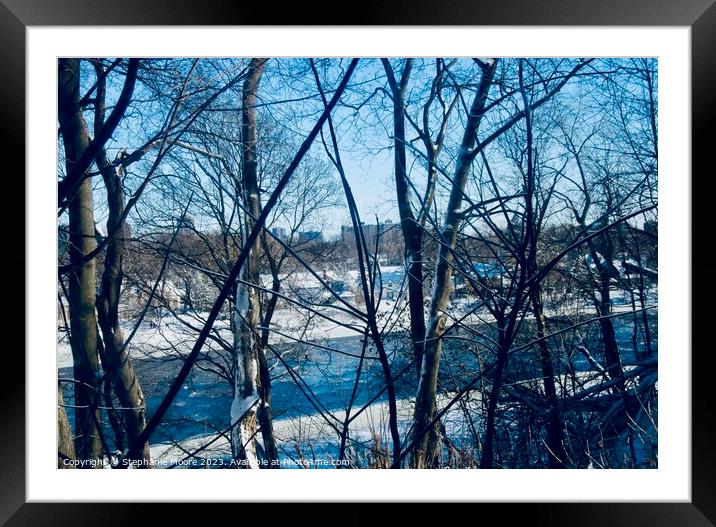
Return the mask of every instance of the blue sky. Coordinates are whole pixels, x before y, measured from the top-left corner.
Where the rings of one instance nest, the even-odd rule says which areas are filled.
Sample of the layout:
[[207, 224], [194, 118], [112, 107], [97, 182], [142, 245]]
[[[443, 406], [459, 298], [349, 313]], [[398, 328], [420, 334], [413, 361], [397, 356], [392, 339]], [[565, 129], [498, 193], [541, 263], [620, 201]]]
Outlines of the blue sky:
[[[392, 144], [392, 102], [382, 90], [385, 86], [385, 73], [378, 59], [362, 59], [342, 100], [342, 105], [335, 110], [333, 116], [345, 171], [363, 220], [373, 224], [376, 215], [382, 220], [399, 221], [394, 194]], [[271, 59], [259, 87], [259, 114], [269, 119], [278, 127], [284, 128], [294, 150], [308, 133], [322, 109], [322, 104], [317, 95], [315, 82], [306, 59]], [[136, 148], [159, 127], [165, 110], [155, 104], [156, 113], [131, 114], [124, 120], [108, 150], [111, 159], [119, 147]], [[434, 59], [417, 60], [411, 77], [407, 96], [409, 111], [417, 112], [434, 73]], [[198, 82], [214, 82], [218, 85], [235, 75], [246, 63], [242, 60], [225, 60], [216, 62], [200, 62]], [[341, 77], [347, 61], [317, 59], [316, 63], [324, 88], [329, 95]], [[341, 207], [322, 212], [316, 221], [328, 236], [340, 234], [340, 225], [349, 223], [347, 210]], [[452, 121], [446, 147], [439, 159], [448, 172], [461, 131], [462, 107]], [[236, 92], [225, 95], [215, 104], [224, 111], [238, 115], [240, 100], [238, 96], [239, 84]], [[422, 160], [413, 156], [408, 150], [408, 164], [412, 179], [420, 189], [423, 174]], [[464, 82], [474, 77], [476, 69], [471, 60], [463, 59], [455, 68], [455, 76]], [[109, 78], [108, 97], [112, 100], [119, 92], [124, 77], [117, 75]], [[139, 182], [152, 159], [133, 167]], [[310, 151], [327, 161], [319, 138]], [[147, 99], [147, 87], [139, 86], [134, 96], [138, 99]], [[511, 169], [495, 158], [493, 168], [506, 173]], [[406, 123], [407, 141], [416, 140], [416, 132]], [[89, 67], [85, 72], [85, 84], [93, 81]], [[102, 223], [104, 212], [98, 204], [97, 219]], [[400, 62], [394, 58], [395, 69], [399, 70]], [[86, 113], [91, 128], [91, 112]], [[98, 179], [98, 194], [102, 185]], [[439, 184], [447, 183], [444, 176]], [[128, 179], [129, 191], [133, 183]], [[97, 199], [96, 203], [100, 204], [105, 200]]]

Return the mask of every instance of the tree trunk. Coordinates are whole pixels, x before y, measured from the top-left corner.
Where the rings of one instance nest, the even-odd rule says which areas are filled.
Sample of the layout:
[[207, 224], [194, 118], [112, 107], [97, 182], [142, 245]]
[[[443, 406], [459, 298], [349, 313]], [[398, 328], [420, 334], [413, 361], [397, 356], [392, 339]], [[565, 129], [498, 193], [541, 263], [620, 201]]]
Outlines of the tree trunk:
[[422, 262], [422, 249], [423, 229], [416, 219], [410, 203], [410, 188], [408, 183], [405, 138], [405, 106], [404, 95], [411, 68], [411, 59], [407, 59], [399, 84], [395, 78], [392, 67], [387, 59], [383, 59], [383, 65], [389, 80], [393, 101], [394, 168], [395, 174], [396, 194], [404, 244], [404, 262], [407, 274], [408, 294], [411, 334], [416, 370], [418, 377], [420, 373], [425, 337], [425, 323]]
[[59, 382], [57, 389], [58, 413], [58, 469], [75, 468], [73, 464], [65, 464], [63, 460], [73, 460], [76, 458], [75, 453], [73, 439], [68, 417], [64, 405], [64, 401], [62, 392]]
[[438, 252], [434, 286], [430, 306], [423, 357], [418, 386], [414, 416], [414, 465], [417, 469], [432, 466], [438, 461], [439, 431], [435, 425], [428, 428], [436, 413], [436, 393], [443, 334], [446, 322], [445, 312], [451, 288], [452, 266], [452, 252], [456, 245], [457, 234], [461, 220], [460, 209], [471, 163], [469, 151], [476, 143], [478, 129], [481, 121], [496, 65], [496, 60], [483, 70], [479, 87], [470, 109], [467, 125], [462, 139], [460, 151], [449, 199], [445, 222], [440, 233], [441, 243]]
[[624, 392], [623, 368], [613, 323], [611, 318], [604, 318], [611, 314], [610, 283], [610, 271], [606, 262], [611, 262], [611, 242], [605, 235], [602, 239], [606, 250], [604, 263], [600, 258], [599, 252], [595, 244], [591, 239], [588, 243], [588, 248], [597, 269], [598, 285], [600, 297], [596, 304], [602, 336], [606, 364], [605, 368], [610, 378], [619, 381], [616, 388], [620, 392]]
[[[123, 213], [125, 208], [125, 203], [122, 182], [118, 170], [109, 163], [104, 148], [100, 148], [96, 157], [96, 162], [105, 183], [108, 207], [107, 234], [112, 239], [107, 243], [100, 291], [96, 301], [99, 325], [102, 332], [104, 347], [103, 366], [123, 409], [119, 412], [123, 416], [129, 451], [141, 453], [136, 458], [147, 463], [136, 463], [136, 468], [151, 468], [151, 458], [149, 444], [135, 445], [146, 425], [146, 402], [130, 356], [124, 344], [124, 338], [120, 323], [118, 310], [123, 276], [122, 264], [125, 246]], [[104, 125], [105, 102], [105, 79], [101, 66], [96, 65], [98, 81], [95, 109], [95, 134]]]
[[[259, 243], [258, 238], [255, 243], [244, 249], [249, 251], [249, 255], [242, 269], [237, 287], [234, 369], [234, 397], [231, 410], [232, 427], [232, 450], [235, 458], [242, 463], [238, 466], [249, 468], [259, 468], [255, 439], [258, 416], [266, 454], [271, 460], [278, 459], [272, 425], [270, 403], [270, 378], [262, 348], [258, 330], [260, 318], [260, 306], [258, 289], [251, 286], [259, 283], [258, 269]], [[267, 59], [252, 59], [242, 93], [242, 115], [241, 132], [242, 166], [240, 195], [248, 212], [245, 216], [244, 227], [247, 237], [254, 225], [254, 221], [261, 213], [257, 167], [256, 101], [259, 83]]]
[[[82, 258], [96, 248], [92, 184], [91, 178], [84, 178], [74, 195], [70, 196], [68, 211], [70, 236], [69, 253], [71, 264], [76, 264], [68, 275], [69, 281], [70, 339], [73, 356], [75, 383], [75, 430], [76, 452], [79, 459], [99, 459], [103, 453], [98, 429], [99, 415], [97, 408], [99, 399], [98, 384], [99, 362], [97, 348], [97, 324], [95, 312], [96, 269], [94, 259], [81, 263]], [[60, 59], [58, 63], [58, 108], [60, 127], [66, 158], [66, 170], [68, 175], [89, 145], [89, 134], [79, 103], [80, 64], [78, 59]]]
[[504, 369], [506, 365], [507, 361], [509, 345], [507, 341], [507, 336], [510, 331], [505, 328], [504, 324], [504, 320], [497, 321], [499, 334], [498, 341], [497, 359], [494, 376], [488, 402], [485, 431], [481, 455], [480, 464], [480, 469], [489, 469], [494, 468], [494, 449], [498, 395], [502, 388]]
[[266, 305], [263, 317], [261, 335], [259, 356], [259, 374], [260, 378], [259, 391], [261, 402], [259, 409], [259, 423], [261, 427], [265, 454], [269, 462], [268, 469], [280, 468], [278, 461], [278, 450], [273, 430], [271, 407], [271, 382], [266, 355], [266, 350], [269, 342], [270, 332], [269, 328], [279, 299], [278, 294], [281, 288], [281, 282], [279, 276], [279, 265], [269, 252], [270, 248], [264, 235], [261, 239], [270, 266], [272, 277], [272, 291]]
[[[548, 413], [546, 426], [547, 436], [546, 444], [548, 453], [549, 468], [564, 468], [566, 456], [561, 420], [557, 399], [554, 371], [550, 350], [546, 338], [546, 327], [541, 296], [541, 286], [539, 282], [530, 288], [528, 301], [531, 303], [536, 325], [543, 384], [548, 408]], [[523, 60], [519, 61], [520, 90], [525, 111], [525, 120], [527, 145], [526, 196], [524, 253], [526, 257], [525, 265], [529, 276], [533, 276], [537, 271], [538, 239], [541, 226], [540, 214], [535, 210], [538, 206], [535, 197], [538, 190], [538, 183], [534, 160], [534, 148], [532, 118], [529, 101], [524, 83]]]
[[[504, 374], [508, 361], [510, 348], [515, 338], [515, 333], [520, 309], [513, 308], [506, 318], [504, 313], [500, 313], [496, 318], [495, 324], [498, 330], [497, 357], [492, 385], [488, 399], [488, 403], [485, 432], [480, 462], [480, 468], [494, 468], [494, 449], [496, 426], [496, 418], [498, 398], [504, 382]], [[524, 274], [523, 272], [514, 298], [522, 298], [524, 291]]]
[[540, 359], [545, 396], [549, 410], [546, 424], [547, 434], [546, 444], [548, 453], [549, 468], [565, 468], [566, 454], [564, 447], [564, 437], [561, 416], [558, 405], [554, 369], [550, 351], [545, 335], [547, 335], [543, 307], [540, 297], [539, 285], [531, 290], [531, 298], [537, 329], [537, 335], [539, 342]]

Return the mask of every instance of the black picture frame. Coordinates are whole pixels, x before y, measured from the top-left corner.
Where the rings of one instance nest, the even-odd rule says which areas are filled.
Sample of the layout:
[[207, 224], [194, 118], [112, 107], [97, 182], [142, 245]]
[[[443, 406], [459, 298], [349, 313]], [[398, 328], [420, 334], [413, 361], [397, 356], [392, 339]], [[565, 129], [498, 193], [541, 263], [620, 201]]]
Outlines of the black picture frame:
[[[380, 2], [370, 0], [341, 6], [331, 2], [279, 4], [219, 0], [185, 1], [160, 0], [88, 1], [64, 0], [0, 0], [0, 108], [5, 138], [0, 143], [4, 160], [17, 159], [19, 166], [5, 173], [7, 179], [22, 180], [25, 159], [16, 154], [24, 151], [25, 109], [25, 34], [26, 26], [69, 25], [313, 25], [535, 25], [686, 26], [691, 27], [692, 137], [692, 184], [713, 174], [714, 126], [713, 122], [716, 81], [716, 0], [601, 0], [533, 0], [528, 3], [517, 0], [395, 0]], [[711, 390], [713, 363], [710, 346], [692, 347], [692, 503], [602, 503], [578, 504], [552, 503], [510, 504], [510, 524], [519, 517], [535, 525], [653, 525], [707, 526], [716, 524], [716, 417]], [[144, 504], [71, 504], [25, 503], [25, 360], [20, 353], [5, 353], [5, 369], [15, 373], [3, 377], [0, 443], [0, 523], [9, 526], [42, 525], [124, 525], [151, 518]], [[162, 513], [164, 524], [184, 515], [187, 507], [174, 504]], [[691, 306], [693, 328], [708, 327], [706, 311]], [[428, 514], [446, 514], [443, 507], [415, 506], [425, 521]], [[692, 240], [698, 240], [707, 228], [692, 216]], [[367, 520], [364, 515], [347, 515], [352, 523]], [[16, 227], [10, 243], [22, 247]], [[25, 332], [31, 329], [31, 320], [26, 313]], [[327, 523], [337, 521], [334, 515], [326, 513]], [[506, 507], [498, 504], [478, 505], [487, 508]], [[26, 284], [33, 277], [25, 275]], [[692, 211], [698, 210], [692, 201]]]

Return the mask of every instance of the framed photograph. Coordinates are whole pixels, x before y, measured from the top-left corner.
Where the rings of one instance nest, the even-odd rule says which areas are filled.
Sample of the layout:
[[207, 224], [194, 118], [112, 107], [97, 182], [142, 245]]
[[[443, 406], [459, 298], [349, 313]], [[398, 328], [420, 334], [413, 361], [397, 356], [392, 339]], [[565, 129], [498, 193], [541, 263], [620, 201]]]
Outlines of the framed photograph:
[[3, 111], [8, 158], [25, 150], [26, 346], [7, 382], [4, 421], [1, 520], [8, 525], [120, 522], [141, 503], [224, 502], [409, 502], [511, 504], [527, 520], [547, 525], [715, 524], [714, 411], [709, 403], [709, 349], [692, 346], [692, 239], [692, 175], [706, 169], [711, 147], [716, 9], [710, 0], [647, 6], [631, 0], [597, 5], [546, 0], [531, 4], [474, 2], [364, 4], [346, 21], [316, 18], [305, 5], [274, 13], [269, 6], [159, 2], [111, 4], [3, 1], [0, 11], [4, 49]]

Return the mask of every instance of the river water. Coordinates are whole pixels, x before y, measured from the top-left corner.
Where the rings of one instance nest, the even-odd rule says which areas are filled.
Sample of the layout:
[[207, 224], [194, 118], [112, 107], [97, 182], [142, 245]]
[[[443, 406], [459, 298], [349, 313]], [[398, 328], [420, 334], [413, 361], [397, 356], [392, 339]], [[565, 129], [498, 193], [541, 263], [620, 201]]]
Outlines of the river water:
[[[318, 407], [333, 411], [345, 409], [350, 403], [360, 361], [357, 357], [306, 345], [291, 346], [284, 344], [276, 347], [284, 362], [268, 359], [271, 364], [277, 363], [272, 370], [272, 409], [274, 419], [316, 414]], [[195, 367], [182, 388], [153, 438], [154, 443], [177, 441], [228, 429], [231, 389], [227, 381], [210, 372]], [[444, 387], [454, 389], [467, 382], [479, 371], [479, 361], [475, 349], [486, 349], [475, 336], [465, 333], [458, 338], [446, 340], [440, 376]], [[180, 362], [140, 357], [134, 364], [147, 400], [149, 416], [153, 414], [163, 398], [181, 366]], [[394, 376], [404, 372], [395, 382], [398, 399], [414, 397], [416, 389], [416, 370], [409, 360], [405, 335], [391, 335], [384, 342], [392, 360], [391, 370]], [[385, 400], [383, 373], [373, 347], [368, 344], [352, 408]], [[626, 316], [614, 319], [623, 362], [627, 365], [636, 362], [633, 350], [631, 318]], [[359, 357], [363, 348], [361, 336], [324, 339], [318, 344]], [[523, 375], [539, 375], [535, 351], [526, 350], [510, 360], [514, 368], [522, 368]], [[598, 346], [598, 326], [594, 324], [580, 335], [595, 350]], [[577, 371], [590, 370], [590, 365], [580, 353], [572, 355], [572, 363]], [[71, 383], [64, 383], [66, 403], [72, 402]], [[73, 377], [71, 368], [62, 368], [59, 373], [61, 379]], [[654, 316], [653, 348], [656, 352], [656, 320]], [[567, 349], [576, 343], [563, 340], [561, 344]], [[477, 346], [468, 344], [466, 337], [478, 342]], [[564, 338], [574, 338], [570, 331]], [[639, 340], [640, 347], [644, 346], [643, 338]], [[598, 360], [601, 354], [593, 352]], [[112, 436], [107, 428], [107, 438]], [[287, 367], [294, 373], [290, 376]]]

